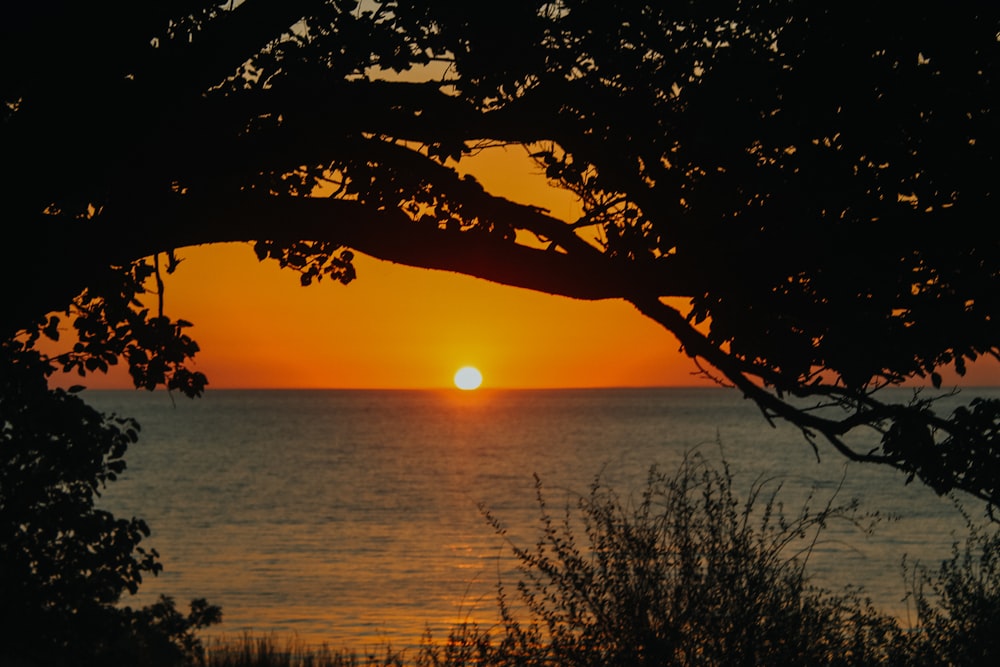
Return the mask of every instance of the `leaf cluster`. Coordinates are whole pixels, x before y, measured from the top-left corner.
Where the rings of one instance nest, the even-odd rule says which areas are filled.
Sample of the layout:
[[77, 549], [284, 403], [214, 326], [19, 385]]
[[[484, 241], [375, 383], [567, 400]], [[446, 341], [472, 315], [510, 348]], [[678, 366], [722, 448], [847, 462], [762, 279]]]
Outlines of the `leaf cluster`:
[[218, 619], [218, 611], [200, 602], [191, 617], [179, 621], [169, 605], [135, 611], [115, 607], [125, 593], [135, 594], [144, 577], [162, 570], [157, 551], [140, 546], [151, 530], [142, 519], [122, 519], [94, 506], [103, 489], [125, 470], [125, 453], [138, 439], [139, 426], [133, 419], [102, 414], [85, 403], [75, 390], [49, 389], [45, 380], [50, 363], [36, 350], [8, 342], [0, 346], [0, 587], [0, 662], [23, 660], [55, 666], [109, 664], [110, 656], [137, 642], [158, 641], [175, 653], [197, 647], [192, 630]]
[[299, 272], [301, 285], [307, 286], [326, 277], [345, 285], [356, 279], [356, 271], [353, 264], [354, 254], [349, 250], [328, 244], [299, 241], [286, 245], [271, 241], [259, 241], [253, 246], [259, 260], [272, 259], [277, 260], [282, 268], [290, 268]]
[[[49, 363], [65, 372], [74, 372], [82, 378], [93, 372], [106, 372], [123, 358], [136, 387], [151, 390], [159, 386], [178, 391], [189, 397], [200, 396], [208, 382], [205, 374], [189, 369], [188, 363], [200, 349], [197, 344], [185, 331], [193, 325], [185, 320], [173, 320], [163, 314], [164, 286], [157, 259], [137, 261], [125, 270], [118, 268], [106, 272], [102, 281], [93, 283], [75, 299], [65, 313], [71, 320], [73, 328], [73, 344], [68, 351], [55, 353]], [[54, 314], [46, 318], [43, 325], [22, 340], [33, 349], [42, 335], [52, 342], [59, 342], [61, 335], [61, 318]], [[149, 283], [155, 278], [157, 284], [159, 307], [155, 313], [142, 300], [150, 295]]]

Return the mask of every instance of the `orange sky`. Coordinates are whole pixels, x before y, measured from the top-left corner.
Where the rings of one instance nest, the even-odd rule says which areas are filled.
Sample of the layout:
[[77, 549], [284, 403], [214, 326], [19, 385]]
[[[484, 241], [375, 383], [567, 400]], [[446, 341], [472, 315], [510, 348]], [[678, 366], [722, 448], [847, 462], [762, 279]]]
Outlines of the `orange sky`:
[[585, 303], [492, 284], [471, 278], [392, 265], [361, 256], [358, 261], [359, 280], [346, 287], [326, 282], [306, 288], [299, 287], [297, 274], [258, 262], [249, 246], [233, 245], [187, 250], [181, 274], [167, 287], [168, 314], [193, 321], [192, 335], [201, 345], [197, 368], [207, 374], [213, 387], [304, 387], [413, 388], [450, 386], [456, 368], [475, 364], [485, 375], [485, 387], [565, 387], [689, 384], [690, 365], [675, 354], [677, 346], [668, 335], [624, 303]]
[[[677, 340], [622, 301], [584, 302], [499, 285], [459, 275], [400, 266], [357, 256], [358, 280], [347, 287], [327, 281], [302, 289], [295, 272], [280, 270], [274, 262], [259, 264], [249, 244], [227, 244], [181, 249], [182, 265], [166, 286], [166, 315], [195, 323], [190, 333], [202, 346], [194, 367], [208, 375], [211, 388], [434, 388], [451, 386], [454, 371], [465, 364], [479, 367], [484, 375], [484, 387], [506, 388], [711, 385], [678, 350]], [[547, 206], [555, 216], [573, 220], [579, 208], [570, 194], [550, 188], [520, 149], [495, 149], [466, 163], [490, 191], [516, 200]], [[1000, 365], [992, 362], [974, 368], [963, 384], [1000, 384]], [[89, 387], [132, 387], [122, 369], [106, 377], [92, 376], [83, 381]]]

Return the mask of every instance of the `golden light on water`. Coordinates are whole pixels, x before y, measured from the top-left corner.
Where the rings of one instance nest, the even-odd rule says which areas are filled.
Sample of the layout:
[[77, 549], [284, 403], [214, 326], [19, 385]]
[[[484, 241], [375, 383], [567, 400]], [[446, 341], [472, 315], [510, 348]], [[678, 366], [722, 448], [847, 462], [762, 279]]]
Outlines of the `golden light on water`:
[[461, 367], [455, 374], [454, 379], [455, 386], [462, 390], [475, 390], [481, 386], [483, 379], [481, 372], [477, 368], [470, 366]]

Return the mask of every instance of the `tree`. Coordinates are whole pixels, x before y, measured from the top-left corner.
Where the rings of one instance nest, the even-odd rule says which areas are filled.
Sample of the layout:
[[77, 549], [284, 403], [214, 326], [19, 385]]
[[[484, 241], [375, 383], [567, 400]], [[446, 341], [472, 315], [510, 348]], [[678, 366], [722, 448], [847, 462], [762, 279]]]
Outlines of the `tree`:
[[[3, 9], [2, 152], [5, 217], [16, 225], [2, 249], [3, 335], [12, 340], [57, 332], [59, 312], [72, 318], [80, 343], [48, 363], [86, 374], [125, 358], [138, 387], [166, 386], [197, 395], [207, 380], [184, 365], [197, 348], [179, 322], [141, 304], [185, 245], [230, 241], [253, 241], [257, 254], [300, 272], [303, 283], [353, 280], [352, 252], [582, 299], [624, 299], [676, 336], [684, 350], [710, 374], [756, 401], [765, 417], [795, 423], [815, 447], [823, 440], [851, 459], [890, 465], [942, 492], [958, 488], [994, 504], [1000, 497], [1000, 403], [976, 398], [950, 415], [938, 414], [930, 399], [891, 403], [879, 389], [923, 376], [940, 385], [940, 368], [998, 354], [998, 265], [995, 90], [1000, 10], [988, 3], [958, 1], [920, 13], [888, 3], [742, 2], [525, 1], [487, 5], [436, 0], [245, 0], [240, 3], [188, 1], [150, 7], [108, 1], [95, 8], [61, 1]], [[560, 220], [537, 207], [494, 197], [453, 165], [483, 145], [524, 145], [556, 184], [578, 194], [586, 213], [578, 220]], [[667, 305], [665, 296], [690, 299], [687, 313]]]
[[116, 519], [110, 512], [95, 508], [95, 497], [125, 469], [124, 452], [137, 438], [138, 425], [131, 419], [98, 413], [73, 392], [47, 387], [50, 364], [36, 351], [8, 344], [0, 347], [0, 565], [0, 664], [95, 665], [116, 664], [173, 665], [201, 650], [194, 631], [220, 620], [220, 611], [203, 600], [193, 601], [191, 615], [180, 615], [169, 598], [140, 610], [116, 607], [125, 591], [135, 594], [145, 575], [155, 575], [162, 569], [156, 552], [139, 546], [150, 530], [142, 519]]

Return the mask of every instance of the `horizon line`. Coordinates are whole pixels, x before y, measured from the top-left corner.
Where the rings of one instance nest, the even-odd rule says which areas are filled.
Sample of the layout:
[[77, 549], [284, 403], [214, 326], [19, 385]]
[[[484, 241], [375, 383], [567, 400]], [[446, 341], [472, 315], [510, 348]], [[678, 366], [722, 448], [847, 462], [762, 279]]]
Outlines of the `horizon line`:
[[[204, 393], [210, 393], [214, 391], [446, 391], [464, 394], [472, 394], [485, 391], [581, 391], [685, 389], [711, 389], [738, 390], [738, 387], [704, 383], [685, 385], [674, 384], [668, 385], [622, 385], [578, 386], [483, 386], [473, 390], [462, 390], [452, 386], [398, 387], [313, 387], [225, 386], [207, 387]], [[957, 390], [1000, 389], [1000, 384], [966, 385], [936, 388], [929, 386], [904, 384], [884, 387], [898, 389], [923, 390], [934, 392], [945, 392]], [[154, 390], [132, 387], [88, 387], [84, 385], [84, 391], [133, 391], [150, 393], [168, 391], [164, 388], [158, 387]]]

